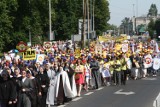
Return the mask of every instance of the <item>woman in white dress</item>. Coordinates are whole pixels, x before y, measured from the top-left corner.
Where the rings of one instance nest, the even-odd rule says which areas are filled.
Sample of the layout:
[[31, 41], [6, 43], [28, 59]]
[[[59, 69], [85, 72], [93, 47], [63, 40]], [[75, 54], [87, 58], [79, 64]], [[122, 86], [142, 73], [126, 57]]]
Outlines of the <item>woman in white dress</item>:
[[48, 63], [47, 62], [46, 67], [47, 74], [50, 80], [50, 84], [48, 90], [46, 102], [46, 104], [50, 106], [50, 105], [54, 105], [55, 97], [55, 86], [56, 72], [52, 69], [50, 68], [50, 64]]

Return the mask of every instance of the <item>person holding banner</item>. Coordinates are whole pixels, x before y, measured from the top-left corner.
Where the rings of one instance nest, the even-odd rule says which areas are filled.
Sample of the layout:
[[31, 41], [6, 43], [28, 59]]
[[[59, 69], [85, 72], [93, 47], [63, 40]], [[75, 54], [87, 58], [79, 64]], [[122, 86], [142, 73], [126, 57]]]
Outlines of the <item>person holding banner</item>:
[[153, 76], [157, 76], [157, 72], [160, 67], [160, 58], [159, 60], [158, 56], [155, 55], [153, 59]]

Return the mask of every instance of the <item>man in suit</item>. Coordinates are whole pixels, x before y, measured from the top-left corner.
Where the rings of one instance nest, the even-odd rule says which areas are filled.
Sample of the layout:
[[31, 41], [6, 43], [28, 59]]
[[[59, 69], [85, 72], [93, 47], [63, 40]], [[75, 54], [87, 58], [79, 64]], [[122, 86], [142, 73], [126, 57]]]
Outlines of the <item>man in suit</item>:
[[18, 94], [19, 92], [17, 107], [31, 107], [31, 100], [30, 100], [32, 96], [32, 92], [34, 87], [31, 79], [27, 78], [26, 75], [26, 71], [24, 70], [22, 70], [22, 75], [21, 73], [22, 77], [20, 82], [19, 80], [18, 86], [19, 84], [19, 90]]

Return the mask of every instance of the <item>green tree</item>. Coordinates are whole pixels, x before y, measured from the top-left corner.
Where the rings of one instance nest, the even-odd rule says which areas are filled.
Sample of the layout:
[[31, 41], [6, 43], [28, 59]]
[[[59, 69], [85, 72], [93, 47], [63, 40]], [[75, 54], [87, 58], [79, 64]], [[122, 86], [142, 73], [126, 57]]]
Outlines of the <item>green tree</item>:
[[[40, 43], [47, 39], [48, 38], [49, 26], [49, 17], [48, 0], [1, 0], [0, 3], [0, 51], [7, 51], [11, 49], [15, 48], [19, 41], [29, 42], [29, 32], [31, 32], [32, 37], [32, 41], [35, 43]], [[77, 34], [78, 32], [78, 20], [83, 18], [83, 0], [51, 0], [52, 4], [52, 29], [57, 33], [56, 38], [57, 40], [62, 39], [70, 39], [71, 34]], [[108, 1], [104, 0], [93, 0], [91, 1], [95, 1], [95, 31], [96, 29], [98, 35], [103, 33], [101, 32], [103, 32], [107, 31], [109, 24], [107, 23], [110, 17], [109, 10], [108, 5], [109, 7], [109, 5]]]
[[155, 23], [153, 19], [150, 19], [150, 21], [148, 25], [148, 31], [151, 38], [153, 38], [155, 27]]
[[157, 19], [155, 23], [155, 29], [158, 37], [159, 35], [160, 37], [160, 19]]
[[[1, 43], [0, 47], [0, 51], [7, 51], [8, 48], [10, 48], [10, 44], [12, 41], [12, 33], [14, 32], [13, 25], [13, 21], [15, 20], [14, 13], [16, 12], [18, 5], [17, 6], [17, 1], [15, 0], [1, 0], [0, 3], [0, 45]], [[7, 45], [7, 49], [6, 47]]]
[[131, 18], [125, 17], [122, 21], [121, 26], [120, 24], [121, 33], [131, 35], [133, 34], [133, 25], [131, 20], [129, 19]]
[[[77, 33], [78, 23], [78, 19], [80, 19], [76, 16], [79, 16], [79, 12], [81, 13], [79, 8], [78, 3], [79, 3], [83, 3], [79, 1], [81, 0], [58, 0], [57, 4], [55, 5], [56, 7], [56, 22], [54, 24], [54, 29], [55, 29], [57, 34], [56, 37], [57, 40], [62, 39], [70, 39], [72, 34], [76, 34]], [[80, 5], [82, 4], [79, 4]]]
[[95, 0], [95, 28], [97, 35], [100, 35], [104, 32], [106, 32], [109, 26], [110, 25], [106, 22], [108, 22], [110, 18], [109, 8], [109, 4], [107, 0]]
[[151, 4], [150, 8], [148, 12], [148, 17], [149, 15], [152, 16], [157, 16], [158, 11], [156, 5], [157, 4]]

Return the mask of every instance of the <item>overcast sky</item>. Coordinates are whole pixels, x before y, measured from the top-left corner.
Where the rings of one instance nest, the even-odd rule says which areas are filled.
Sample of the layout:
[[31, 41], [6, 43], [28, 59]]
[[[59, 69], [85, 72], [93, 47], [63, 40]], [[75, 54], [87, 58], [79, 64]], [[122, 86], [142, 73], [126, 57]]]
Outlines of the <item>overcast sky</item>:
[[112, 24], [119, 26], [121, 23], [121, 22], [124, 18], [125, 17], [131, 17], [129, 18], [133, 17], [134, 13], [136, 17], [137, 16], [141, 16], [147, 14], [149, 9], [151, 5], [152, 4], [156, 4], [158, 11], [159, 14], [160, 12], [160, 0], [107, 0], [109, 1], [109, 5], [110, 13], [111, 17], [109, 23]]

